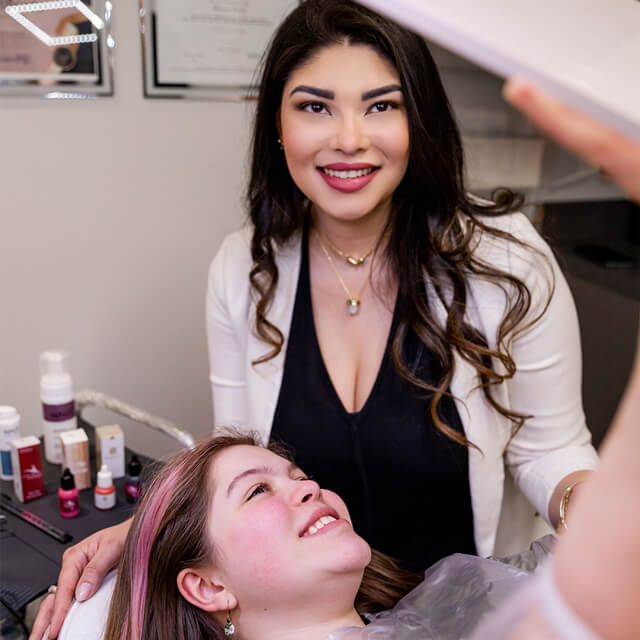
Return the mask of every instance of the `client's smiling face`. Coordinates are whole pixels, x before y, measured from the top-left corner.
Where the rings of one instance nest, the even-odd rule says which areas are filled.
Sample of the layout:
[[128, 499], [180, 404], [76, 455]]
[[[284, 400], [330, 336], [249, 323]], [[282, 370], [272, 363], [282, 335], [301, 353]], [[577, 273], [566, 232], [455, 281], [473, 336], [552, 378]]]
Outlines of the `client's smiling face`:
[[285, 459], [263, 448], [241, 445], [224, 450], [216, 456], [210, 479], [214, 486], [209, 515], [209, 531], [216, 554], [215, 562], [226, 578], [227, 586], [239, 596], [241, 605], [259, 604], [264, 607], [270, 596], [275, 601], [295, 601], [303, 594], [312, 594], [321, 581], [347, 574], [353, 575], [359, 583], [363, 570], [370, 560], [370, 549], [367, 543], [354, 532], [346, 506], [337, 494], [321, 489], [296, 466]]

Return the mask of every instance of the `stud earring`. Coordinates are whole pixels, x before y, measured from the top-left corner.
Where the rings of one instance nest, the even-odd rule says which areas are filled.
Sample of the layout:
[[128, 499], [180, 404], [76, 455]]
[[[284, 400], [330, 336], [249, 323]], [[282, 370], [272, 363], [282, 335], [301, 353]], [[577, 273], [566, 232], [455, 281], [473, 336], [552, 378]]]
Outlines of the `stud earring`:
[[224, 629], [224, 633], [226, 637], [230, 637], [234, 635], [235, 633], [235, 627], [233, 623], [232, 623], [230, 611], [228, 608], [228, 614], [225, 622]]
[[281, 150], [285, 150], [284, 149], [283, 141], [281, 136], [279, 136], [277, 140], [278, 143]]

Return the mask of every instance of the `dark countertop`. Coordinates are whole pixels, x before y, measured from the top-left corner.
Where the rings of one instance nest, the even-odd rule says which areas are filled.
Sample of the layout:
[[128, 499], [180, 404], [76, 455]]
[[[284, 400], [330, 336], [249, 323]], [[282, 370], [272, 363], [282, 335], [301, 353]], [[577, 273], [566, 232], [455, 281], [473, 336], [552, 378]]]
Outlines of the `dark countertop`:
[[[126, 502], [124, 490], [125, 477], [114, 479], [117, 498], [116, 508], [106, 511], [97, 510], [94, 505], [94, 487], [79, 491], [80, 514], [73, 518], [63, 518], [60, 514], [57, 494], [62, 470], [60, 466], [46, 461], [42, 446], [45, 496], [23, 504], [15, 497], [12, 481], [0, 481], [0, 491], [11, 499], [11, 504], [34, 514], [55, 527], [71, 534], [72, 540], [62, 543], [10, 512], [0, 509], [0, 513], [8, 518], [0, 534], [0, 593], [3, 601], [16, 611], [35, 598], [45, 593], [49, 585], [56, 582], [64, 551], [96, 531], [120, 523], [132, 515], [136, 505]], [[92, 481], [95, 486], [96, 467], [93, 426], [78, 417], [78, 427], [84, 428], [88, 435]], [[153, 469], [152, 461], [137, 453], [143, 465], [143, 477]], [[6, 608], [0, 602], [0, 617], [6, 617]], [[134, 453], [125, 448], [126, 464]]]

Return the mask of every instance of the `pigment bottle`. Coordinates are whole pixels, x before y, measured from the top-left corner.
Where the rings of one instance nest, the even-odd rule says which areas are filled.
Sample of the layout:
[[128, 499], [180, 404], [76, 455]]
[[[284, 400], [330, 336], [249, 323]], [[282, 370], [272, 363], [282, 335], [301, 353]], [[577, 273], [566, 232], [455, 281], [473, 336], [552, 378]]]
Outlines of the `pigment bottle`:
[[115, 507], [116, 503], [116, 494], [112, 479], [112, 474], [107, 465], [103, 465], [97, 475], [97, 484], [94, 491], [94, 503], [96, 508], [100, 510], [109, 510]]
[[61, 517], [69, 518], [77, 516], [80, 510], [79, 501], [79, 492], [75, 485], [74, 477], [68, 468], [65, 468], [61, 478], [60, 487], [58, 491], [59, 503], [59, 509]]
[[127, 467], [127, 471], [125, 489], [126, 498], [129, 503], [135, 503], [139, 498], [141, 486], [140, 484], [141, 464], [137, 456], [133, 455]]
[[11, 458], [11, 440], [15, 439], [19, 437], [19, 429], [20, 417], [16, 409], [10, 406], [0, 406], [0, 475], [3, 480], [13, 480], [13, 472]]

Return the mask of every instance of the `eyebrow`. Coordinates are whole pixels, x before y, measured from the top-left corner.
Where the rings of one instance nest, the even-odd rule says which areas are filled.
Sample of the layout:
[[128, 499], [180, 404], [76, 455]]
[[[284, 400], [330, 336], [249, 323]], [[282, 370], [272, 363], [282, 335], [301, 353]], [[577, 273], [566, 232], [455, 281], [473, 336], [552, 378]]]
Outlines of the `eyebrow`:
[[[306, 85], [299, 85], [291, 91], [289, 95], [291, 96], [298, 92], [308, 93], [312, 95], [330, 100], [335, 99], [335, 93], [332, 91]], [[396, 91], [402, 91], [401, 85], [391, 84], [365, 92], [361, 95], [361, 99], [364, 101]]]
[[298, 92], [308, 93], [316, 96], [331, 100], [335, 99], [335, 92], [305, 85], [299, 85], [290, 92], [290, 96], [291, 96]]
[[[228, 486], [226, 494], [228, 498], [240, 481], [248, 476], [257, 475], [276, 475], [272, 468], [265, 465], [254, 468], [248, 469], [235, 476]], [[291, 462], [287, 468], [287, 475], [291, 475], [293, 471], [300, 469], [295, 463]]]
[[396, 84], [391, 84], [375, 89], [366, 92], [362, 94], [362, 100], [365, 101], [389, 93], [397, 91], [402, 91], [401, 86]]

